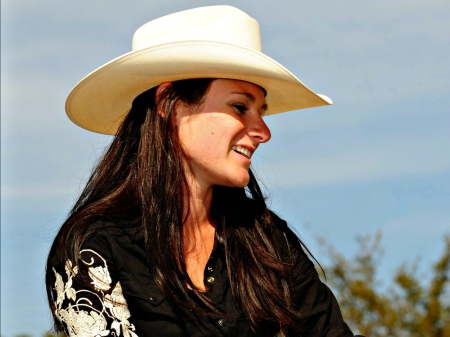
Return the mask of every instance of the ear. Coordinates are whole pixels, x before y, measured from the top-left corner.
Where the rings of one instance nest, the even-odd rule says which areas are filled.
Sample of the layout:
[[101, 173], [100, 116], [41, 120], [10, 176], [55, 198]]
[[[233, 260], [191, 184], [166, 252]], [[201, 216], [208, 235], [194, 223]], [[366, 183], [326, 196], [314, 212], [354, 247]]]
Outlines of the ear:
[[165, 113], [163, 108], [161, 105], [162, 93], [168, 88], [172, 85], [172, 82], [163, 82], [157, 87], [156, 94], [156, 98], [155, 96], [157, 107], [157, 111], [160, 116], [163, 117]]

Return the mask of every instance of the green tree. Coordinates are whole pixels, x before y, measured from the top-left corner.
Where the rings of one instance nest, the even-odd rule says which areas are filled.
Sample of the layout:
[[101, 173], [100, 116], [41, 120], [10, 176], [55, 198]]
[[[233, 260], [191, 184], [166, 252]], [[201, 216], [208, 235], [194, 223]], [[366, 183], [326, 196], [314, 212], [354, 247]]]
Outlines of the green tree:
[[[65, 337], [67, 336], [63, 333], [56, 334], [56, 333], [51, 332], [47, 332], [43, 334], [43, 337]], [[27, 334], [21, 334], [19, 335], [14, 336], [17, 337], [33, 337]]]
[[450, 236], [445, 238], [446, 245], [443, 254], [433, 266], [428, 276], [424, 279], [419, 275], [417, 265], [411, 263], [400, 266], [394, 275], [389, 287], [385, 287], [377, 277], [377, 268], [382, 255], [380, 245], [381, 235], [377, 234], [373, 237], [361, 237], [357, 238], [359, 245], [358, 254], [348, 260], [331, 246], [327, 246], [330, 259], [330, 263], [324, 266], [327, 277], [327, 282], [336, 294], [344, 317], [347, 322], [353, 329], [368, 337], [406, 336], [411, 337], [450, 337]]
[[65, 337], [67, 336], [63, 333], [56, 334], [51, 332], [46, 332], [48, 333], [45, 333], [43, 337]]

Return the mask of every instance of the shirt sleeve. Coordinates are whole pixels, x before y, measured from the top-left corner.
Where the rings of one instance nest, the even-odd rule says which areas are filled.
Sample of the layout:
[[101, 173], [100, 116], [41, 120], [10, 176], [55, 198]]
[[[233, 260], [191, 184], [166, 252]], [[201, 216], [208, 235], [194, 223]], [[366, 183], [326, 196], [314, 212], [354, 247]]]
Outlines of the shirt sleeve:
[[136, 337], [134, 325], [129, 322], [130, 314], [126, 301], [123, 295], [121, 285], [117, 278], [117, 274], [110, 253], [107, 248], [106, 240], [95, 235], [86, 241], [80, 253], [79, 267], [75, 267], [73, 261], [68, 260], [63, 264], [54, 264], [52, 268], [54, 275], [53, 293], [54, 305], [54, 315], [61, 323], [68, 337], [94, 336]]
[[355, 336], [351, 331], [343, 319], [339, 306], [335, 297], [331, 290], [321, 281], [312, 261], [309, 259], [296, 235], [290, 230], [285, 222], [281, 220], [281, 229], [283, 233], [285, 247], [283, 259], [286, 262], [293, 265], [293, 268], [289, 280], [290, 287], [295, 307], [302, 315], [307, 331], [301, 334], [302, 337], [344, 337]]

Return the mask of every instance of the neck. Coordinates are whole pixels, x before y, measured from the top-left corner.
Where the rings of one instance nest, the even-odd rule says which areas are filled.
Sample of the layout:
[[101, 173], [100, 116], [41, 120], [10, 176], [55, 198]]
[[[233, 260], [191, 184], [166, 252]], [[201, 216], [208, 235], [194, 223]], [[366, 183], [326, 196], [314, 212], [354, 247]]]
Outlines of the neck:
[[183, 226], [190, 227], [194, 225], [201, 228], [206, 226], [207, 227], [213, 225], [210, 215], [213, 193], [213, 186], [202, 186], [197, 180], [193, 179], [188, 180], [190, 190], [190, 194], [186, 196], [185, 204], [190, 208], [185, 208], [185, 214], [187, 213]]

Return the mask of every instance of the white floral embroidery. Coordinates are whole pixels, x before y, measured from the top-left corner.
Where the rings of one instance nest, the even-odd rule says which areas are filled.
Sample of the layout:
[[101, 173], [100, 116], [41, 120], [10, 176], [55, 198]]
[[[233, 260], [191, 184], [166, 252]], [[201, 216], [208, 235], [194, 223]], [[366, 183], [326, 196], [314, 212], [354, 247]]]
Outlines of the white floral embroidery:
[[[95, 251], [86, 249], [81, 251], [81, 255], [89, 253], [101, 259], [103, 265], [98, 265], [94, 266], [94, 257], [91, 257], [90, 261], [81, 260], [88, 268], [88, 274], [97, 293], [87, 289], [77, 290], [72, 287], [73, 283], [73, 278], [78, 274], [78, 269], [72, 267], [72, 263], [69, 259], [66, 263], [65, 268], [68, 282], [64, 283], [62, 276], [53, 268], [56, 279], [55, 283], [56, 297], [56, 308], [55, 313], [59, 320], [64, 323], [69, 337], [94, 337], [108, 336], [114, 330], [115, 336], [136, 337], [134, 325], [129, 322], [130, 314], [126, 301], [123, 295], [122, 288], [120, 282], [116, 283], [111, 293], [104, 293], [111, 289], [112, 280], [105, 260]], [[99, 300], [100, 306], [94, 307], [92, 302], [92, 297]], [[63, 304], [66, 299], [69, 304], [65, 307]], [[108, 327], [108, 321], [110, 321], [110, 327]], [[89, 295], [91, 298], [85, 297]]]
[[[92, 250], [85, 249], [81, 251], [81, 253], [86, 252], [90, 252], [97, 255], [99, 257], [104, 261], [104, 266], [89, 267], [88, 272], [93, 282], [91, 282], [94, 286], [97, 291], [101, 290], [106, 291], [110, 289], [110, 285], [112, 281], [109, 272], [107, 268], [106, 261], [102, 257]], [[83, 261], [86, 265], [94, 265], [94, 259], [95, 258], [91, 257], [91, 262]]]
[[72, 277], [76, 275], [78, 271], [78, 267], [73, 268], [72, 266], [72, 262], [68, 259], [65, 266], [65, 270], [68, 277], [68, 281], [64, 287], [67, 298], [72, 299], [74, 302], [76, 299], [76, 294], [75, 289], [72, 288]]
[[58, 312], [62, 321], [66, 323], [69, 336], [85, 337], [100, 336], [107, 336], [110, 331], [106, 329], [107, 322], [104, 316], [99, 314], [95, 311], [90, 311], [89, 315], [86, 311], [81, 310], [77, 311], [70, 305], [67, 310], [63, 309]]
[[105, 307], [110, 309], [114, 317], [118, 319], [118, 322], [114, 321], [111, 327], [117, 331], [121, 326], [124, 333], [124, 336], [135, 336], [131, 328], [133, 326], [128, 320], [130, 315], [125, 298], [123, 296], [122, 289], [119, 281], [110, 295], [106, 293], [105, 300]]
[[58, 274], [54, 268], [53, 269], [54, 273], [55, 272], [56, 279], [55, 284], [55, 288], [57, 293], [57, 297], [56, 302], [57, 306], [61, 306], [64, 300], [64, 295], [65, 289], [64, 291], [65, 286], [61, 275]]

